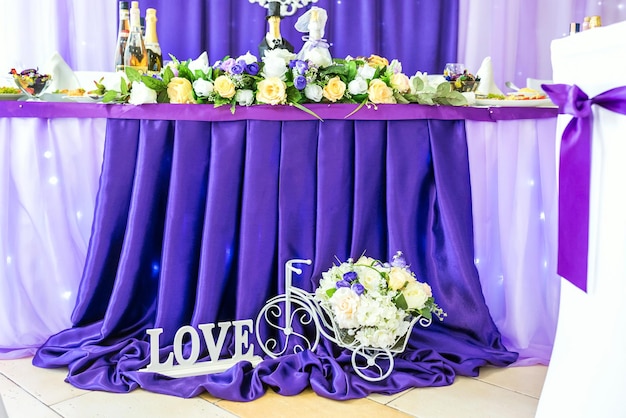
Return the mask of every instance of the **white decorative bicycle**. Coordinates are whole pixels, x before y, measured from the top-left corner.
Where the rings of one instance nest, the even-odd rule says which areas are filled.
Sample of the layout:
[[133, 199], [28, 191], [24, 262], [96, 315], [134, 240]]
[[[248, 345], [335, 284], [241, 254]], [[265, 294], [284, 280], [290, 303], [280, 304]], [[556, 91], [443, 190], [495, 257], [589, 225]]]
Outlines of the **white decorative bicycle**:
[[[381, 381], [393, 372], [395, 355], [404, 351], [414, 325], [418, 323], [423, 327], [428, 327], [433, 320], [420, 315], [408, 318], [408, 331], [397, 339], [391, 348], [382, 348], [365, 346], [360, 343], [344, 329], [340, 328], [333, 319], [332, 311], [329, 306], [315, 299], [315, 295], [292, 285], [292, 273], [302, 274], [302, 269], [293, 265], [300, 264], [310, 265], [312, 261], [308, 259], [292, 259], [285, 262], [285, 292], [268, 300], [257, 316], [255, 334], [260, 347], [269, 357], [276, 358], [286, 354], [310, 350], [315, 352], [319, 345], [322, 336], [338, 346], [352, 350], [351, 363], [357, 375], [368, 381]], [[264, 332], [273, 334], [263, 338], [261, 326], [263, 322], [269, 326]]]

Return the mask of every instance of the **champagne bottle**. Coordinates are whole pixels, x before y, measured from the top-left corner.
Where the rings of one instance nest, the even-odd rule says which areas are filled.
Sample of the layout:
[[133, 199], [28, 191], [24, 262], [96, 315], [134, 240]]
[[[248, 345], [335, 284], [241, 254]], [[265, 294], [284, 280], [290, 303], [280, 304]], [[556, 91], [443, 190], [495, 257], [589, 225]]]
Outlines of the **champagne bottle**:
[[124, 53], [130, 30], [129, 15], [129, 5], [128, 1], [119, 1], [119, 23], [117, 43], [114, 66], [116, 71], [123, 71], [124, 67]]
[[148, 58], [140, 26], [140, 18], [139, 1], [131, 1], [130, 20], [130, 25], [131, 29], [124, 53], [124, 65], [127, 67], [131, 67], [144, 74], [147, 72], [148, 62]]
[[157, 35], [156, 26], [157, 19], [156, 14], [156, 9], [152, 8], [148, 8], [146, 11], [146, 27], [145, 44], [148, 56], [148, 73], [152, 73], [155, 74], [160, 72], [162, 68], [162, 54]]

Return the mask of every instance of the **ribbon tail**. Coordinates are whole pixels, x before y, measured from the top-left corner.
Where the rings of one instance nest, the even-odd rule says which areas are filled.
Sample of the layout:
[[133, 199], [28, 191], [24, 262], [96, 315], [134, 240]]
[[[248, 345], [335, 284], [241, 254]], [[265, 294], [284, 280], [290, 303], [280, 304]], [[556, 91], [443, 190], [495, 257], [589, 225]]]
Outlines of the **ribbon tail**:
[[558, 260], [557, 273], [568, 280], [583, 291], [587, 291], [588, 250], [589, 244], [589, 215], [591, 164], [591, 116], [571, 119], [563, 134], [560, 153], [559, 180], [559, 214], [558, 237]]

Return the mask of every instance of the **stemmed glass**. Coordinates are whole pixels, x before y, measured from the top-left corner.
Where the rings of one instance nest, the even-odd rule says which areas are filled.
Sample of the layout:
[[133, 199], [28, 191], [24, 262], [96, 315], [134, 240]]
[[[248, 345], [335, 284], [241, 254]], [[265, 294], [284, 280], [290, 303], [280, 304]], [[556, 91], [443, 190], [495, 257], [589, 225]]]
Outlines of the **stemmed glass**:
[[15, 83], [20, 90], [30, 98], [28, 100], [39, 101], [47, 88], [52, 79], [51, 75], [40, 74], [34, 69], [25, 70], [19, 73], [14, 69], [11, 72]]
[[450, 81], [451, 80], [456, 80], [459, 76], [464, 74], [465, 70], [466, 69], [464, 64], [460, 63], [448, 63], [445, 65], [444, 72], [444, 77]]

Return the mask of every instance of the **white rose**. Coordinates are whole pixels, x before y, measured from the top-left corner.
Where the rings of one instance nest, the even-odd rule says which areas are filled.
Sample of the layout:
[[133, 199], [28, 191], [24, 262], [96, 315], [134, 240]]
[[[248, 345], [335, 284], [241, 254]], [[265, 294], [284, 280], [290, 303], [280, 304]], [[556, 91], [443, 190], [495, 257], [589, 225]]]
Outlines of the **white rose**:
[[192, 71], [193, 73], [196, 69], [201, 71], [205, 74], [207, 74], [210, 68], [208, 59], [208, 55], [206, 51], [205, 51], [196, 59], [192, 61], [188, 64], [188, 69]]
[[323, 90], [321, 86], [314, 84], [311, 83], [307, 84], [304, 90], [305, 96], [310, 100], [317, 102], [321, 101], [321, 100], [323, 96]]
[[339, 288], [329, 300], [338, 326], [345, 329], [356, 328], [359, 326], [356, 314], [359, 306], [360, 299], [358, 295], [349, 288]]
[[328, 66], [332, 65], [332, 58], [327, 48], [314, 48], [307, 52], [304, 58], [320, 68], [328, 67]]
[[396, 59], [393, 59], [389, 65], [388, 68], [390, 70], [394, 73], [401, 73], [402, 71], [402, 66], [400, 62]]
[[275, 49], [271, 50], [266, 50], [264, 54], [263, 61], [265, 62], [266, 59], [281, 59], [284, 65], [288, 65], [290, 61], [296, 58], [296, 54], [292, 53], [285, 49]]
[[415, 281], [414, 282], [410, 282], [402, 292], [406, 302], [409, 309], [414, 309], [419, 310], [424, 308], [426, 302], [429, 296], [429, 291], [430, 287], [426, 288], [423, 283]]
[[198, 97], [207, 97], [213, 92], [214, 88], [213, 83], [209, 81], [202, 79], [198, 79], [193, 82], [193, 88], [195, 92]]
[[151, 103], [157, 103], [157, 92], [149, 88], [142, 82], [133, 81], [132, 85], [129, 100], [129, 104], [137, 105]]
[[254, 63], [258, 61], [257, 57], [251, 54], [250, 51], [247, 51], [247, 53], [236, 58], [236, 60], [237, 62], [241, 60], [246, 61], [244, 62], [248, 65]]
[[348, 90], [351, 95], [357, 95], [364, 94], [367, 92], [368, 86], [367, 81], [360, 77], [358, 77], [348, 83]]
[[357, 73], [358, 76], [364, 79], [368, 80], [373, 78], [376, 71], [376, 68], [371, 66], [367, 63], [362, 66], [358, 68]]
[[252, 90], [246, 89], [242, 89], [237, 91], [235, 95], [235, 99], [239, 105], [244, 106], [249, 106], [253, 104], [254, 100], [254, 93]]
[[382, 278], [379, 272], [374, 268], [358, 266], [354, 268], [357, 272], [359, 277], [359, 282], [364, 286], [367, 291], [373, 293], [379, 293], [381, 286], [382, 282]]
[[288, 70], [288, 66], [281, 57], [267, 57], [263, 59], [264, 64], [262, 73], [263, 77], [268, 78], [275, 77], [279, 78], [284, 81], [285, 75]]

